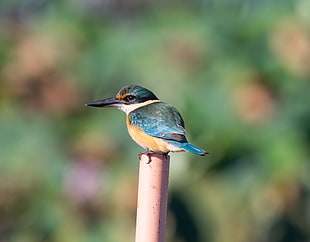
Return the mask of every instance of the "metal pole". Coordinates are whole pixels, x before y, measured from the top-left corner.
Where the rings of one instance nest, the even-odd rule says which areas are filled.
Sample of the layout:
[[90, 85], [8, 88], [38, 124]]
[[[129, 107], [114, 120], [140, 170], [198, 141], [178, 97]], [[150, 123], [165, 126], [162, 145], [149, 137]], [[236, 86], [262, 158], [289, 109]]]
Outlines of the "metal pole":
[[141, 156], [139, 171], [138, 199], [137, 204], [136, 233], [136, 242], [164, 242], [165, 240], [166, 221], [167, 209], [168, 187], [170, 156], [167, 155], [155, 154], [149, 154], [149, 158], [146, 154]]

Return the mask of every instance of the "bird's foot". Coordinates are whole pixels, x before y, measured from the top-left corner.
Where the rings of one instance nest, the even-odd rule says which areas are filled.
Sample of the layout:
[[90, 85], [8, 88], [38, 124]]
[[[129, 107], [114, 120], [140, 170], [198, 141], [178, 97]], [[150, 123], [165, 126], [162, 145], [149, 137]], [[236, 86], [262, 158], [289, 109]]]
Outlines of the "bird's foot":
[[147, 150], [139, 153], [139, 158], [141, 161], [142, 155], [146, 155], [148, 157], [148, 161], [145, 163], [148, 164], [151, 162], [151, 157], [149, 155], [153, 153], [155, 152], [153, 152], [148, 149]]

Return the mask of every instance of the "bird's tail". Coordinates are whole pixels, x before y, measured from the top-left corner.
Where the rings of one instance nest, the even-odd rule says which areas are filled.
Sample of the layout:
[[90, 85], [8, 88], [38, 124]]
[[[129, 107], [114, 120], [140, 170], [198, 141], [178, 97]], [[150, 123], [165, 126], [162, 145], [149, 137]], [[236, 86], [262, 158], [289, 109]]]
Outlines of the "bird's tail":
[[198, 155], [203, 156], [206, 154], [207, 154], [209, 153], [189, 143], [178, 143], [178, 146], [183, 149], [187, 151], [191, 152]]

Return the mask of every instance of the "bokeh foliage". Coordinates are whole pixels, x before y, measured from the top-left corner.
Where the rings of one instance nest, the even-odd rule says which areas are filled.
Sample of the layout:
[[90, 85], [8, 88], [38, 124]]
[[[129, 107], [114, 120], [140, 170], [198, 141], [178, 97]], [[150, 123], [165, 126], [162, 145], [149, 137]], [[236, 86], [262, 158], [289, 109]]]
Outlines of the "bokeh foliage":
[[134, 235], [138, 164], [137, 153], [142, 150], [127, 135], [123, 113], [115, 110], [90, 109], [83, 106], [86, 102], [112, 96], [124, 85], [137, 84], [151, 89], [163, 100], [177, 107], [185, 119], [189, 139], [192, 143], [209, 151], [210, 155], [204, 158], [185, 153], [171, 155], [171, 168], [167, 241], [176, 242], [256, 242], [297, 242], [310, 240], [309, 162], [310, 128], [310, 5], [308, 0], [289, 1], [213, 0], [196, 1], [62, 0], [53, 1], [43, 0], [7, 1], [0, 2], [0, 241], [58, 241], [62, 242], [97, 241], [133, 241]]

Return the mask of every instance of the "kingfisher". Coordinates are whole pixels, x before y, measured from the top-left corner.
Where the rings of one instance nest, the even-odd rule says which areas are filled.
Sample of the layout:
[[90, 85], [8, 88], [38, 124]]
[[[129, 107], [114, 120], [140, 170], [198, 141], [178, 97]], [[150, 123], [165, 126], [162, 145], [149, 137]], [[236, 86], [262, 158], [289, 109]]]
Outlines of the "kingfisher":
[[188, 151], [197, 155], [203, 156], [209, 153], [189, 143], [186, 138], [185, 127], [183, 119], [177, 109], [170, 105], [158, 99], [152, 91], [137, 85], [129, 85], [120, 89], [115, 97], [105, 99], [92, 102], [85, 104], [86, 106], [99, 107], [116, 107], [126, 113], [126, 120], [128, 132], [133, 140], [147, 151], [139, 153], [139, 158], [143, 154], [148, 155], [152, 153], [167, 154], [170, 152], [175, 152]]

